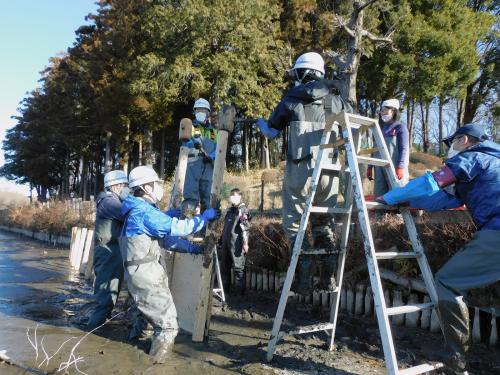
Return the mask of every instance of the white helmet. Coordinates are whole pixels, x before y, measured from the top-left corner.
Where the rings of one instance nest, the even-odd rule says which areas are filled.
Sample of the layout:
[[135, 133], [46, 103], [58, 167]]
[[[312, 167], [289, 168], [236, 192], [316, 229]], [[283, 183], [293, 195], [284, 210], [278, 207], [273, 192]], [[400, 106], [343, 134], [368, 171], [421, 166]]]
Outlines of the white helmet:
[[200, 98], [196, 100], [193, 106], [193, 110], [195, 110], [197, 108], [203, 108], [209, 110], [207, 111], [211, 111], [210, 104], [207, 100], [203, 98]]
[[106, 188], [119, 184], [128, 184], [128, 181], [127, 176], [125, 172], [121, 170], [114, 170], [105, 174], [104, 179], [104, 188]]
[[157, 174], [151, 167], [145, 166], [139, 166], [131, 170], [129, 174], [128, 180], [130, 188], [135, 188], [142, 185], [154, 182], [159, 181], [159, 178]]
[[393, 108], [399, 110], [400, 108], [400, 103], [398, 99], [392, 98], [393, 99], [389, 99], [382, 102], [381, 107]]
[[324, 75], [325, 73], [324, 65], [324, 61], [321, 55], [315, 52], [308, 52], [299, 56], [295, 62], [294, 66], [293, 66], [292, 70], [303, 69], [310, 69], [318, 71]]

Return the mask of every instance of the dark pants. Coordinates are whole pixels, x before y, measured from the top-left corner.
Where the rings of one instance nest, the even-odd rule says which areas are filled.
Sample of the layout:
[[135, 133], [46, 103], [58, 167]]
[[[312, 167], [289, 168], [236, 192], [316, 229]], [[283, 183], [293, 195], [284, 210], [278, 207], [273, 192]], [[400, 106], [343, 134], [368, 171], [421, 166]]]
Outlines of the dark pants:
[[500, 230], [482, 230], [475, 233], [473, 239], [458, 252], [438, 271], [435, 278], [438, 297], [438, 306], [443, 325], [443, 329], [447, 347], [451, 351], [463, 355], [467, 349], [467, 345], [469, 337], [469, 318], [468, 309], [463, 300], [469, 290], [490, 285], [500, 280]]
[[124, 275], [123, 263], [122, 258], [118, 244], [108, 247], [100, 246], [96, 246], [94, 252], [94, 270], [95, 274], [94, 291], [94, 298], [97, 304], [90, 317], [88, 324], [94, 326], [102, 324], [110, 316], [119, 294]]
[[231, 278], [231, 266], [234, 270], [234, 292], [239, 293], [243, 293], [245, 288], [245, 255], [241, 249], [235, 249], [228, 246], [221, 246], [218, 250], [218, 255], [220, 264], [222, 281], [224, 290], [226, 292], [230, 290]]

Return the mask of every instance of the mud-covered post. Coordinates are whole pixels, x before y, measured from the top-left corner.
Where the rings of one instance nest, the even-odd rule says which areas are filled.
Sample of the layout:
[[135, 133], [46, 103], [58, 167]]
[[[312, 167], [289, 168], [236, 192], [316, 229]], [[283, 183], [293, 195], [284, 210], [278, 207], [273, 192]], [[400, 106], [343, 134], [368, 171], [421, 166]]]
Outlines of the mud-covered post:
[[[195, 313], [195, 318], [192, 339], [195, 343], [202, 341], [207, 334], [210, 323], [213, 278], [213, 254], [215, 250], [218, 239], [218, 234], [216, 230], [217, 225], [217, 221], [213, 221], [209, 223], [206, 231], [204, 243], [204, 260], [200, 279], [200, 294]], [[214, 164], [210, 202], [210, 207], [215, 208], [220, 208], [220, 193], [223, 183], [223, 179], [225, 168], [226, 156], [229, 134], [233, 131], [236, 112], [235, 108], [231, 106], [225, 106], [219, 113], [218, 123], [216, 126], [219, 130], [218, 135], [216, 153]]]
[[[178, 160], [178, 164], [176, 170], [174, 178], [173, 190], [172, 194], [170, 198], [169, 208], [177, 208], [181, 205], [183, 197], [183, 191], [188, 161], [189, 148], [181, 144]], [[179, 135], [179, 140], [182, 142], [188, 141], [191, 137], [192, 133], [192, 123], [191, 119], [187, 118], [183, 118], [180, 122]]]

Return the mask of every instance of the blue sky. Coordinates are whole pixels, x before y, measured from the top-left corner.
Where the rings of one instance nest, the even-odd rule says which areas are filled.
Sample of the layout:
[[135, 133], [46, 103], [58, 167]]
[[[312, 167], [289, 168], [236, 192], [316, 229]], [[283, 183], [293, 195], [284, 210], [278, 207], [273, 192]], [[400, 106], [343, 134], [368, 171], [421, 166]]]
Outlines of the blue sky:
[[[73, 43], [75, 39], [75, 30], [80, 26], [87, 23], [84, 17], [90, 13], [95, 13], [97, 6], [94, 0], [0, 0], [0, 141], [4, 139], [6, 129], [11, 128], [16, 122], [9, 117], [17, 114], [16, 108], [24, 95], [39, 86], [40, 73], [48, 64], [49, 58], [65, 52]], [[0, 181], [0, 191], [13, 190], [13, 186], [5, 181]], [[2, 150], [0, 158], [0, 166], [4, 162]]]

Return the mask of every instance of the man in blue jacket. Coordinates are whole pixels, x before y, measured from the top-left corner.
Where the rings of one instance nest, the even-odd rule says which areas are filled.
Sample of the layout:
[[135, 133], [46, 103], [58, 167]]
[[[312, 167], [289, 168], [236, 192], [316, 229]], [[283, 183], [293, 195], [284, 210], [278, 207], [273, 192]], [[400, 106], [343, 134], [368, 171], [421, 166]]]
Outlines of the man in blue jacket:
[[[469, 335], [469, 324], [468, 309], [463, 300], [469, 290], [489, 286], [500, 279], [500, 145], [488, 140], [488, 135], [482, 126], [475, 124], [467, 124], [443, 141], [449, 146], [449, 156], [443, 168], [433, 173], [428, 172], [423, 176], [411, 181], [404, 187], [394, 189], [377, 199], [391, 205], [409, 201], [412, 207], [433, 211], [466, 205], [478, 229], [472, 240], [453, 256], [437, 273], [435, 279], [438, 296], [438, 306], [442, 321], [446, 345], [445, 351], [440, 356], [451, 368], [459, 372], [466, 368], [465, 357]], [[448, 191], [453, 184], [453, 195]]]
[[[325, 115], [331, 113], [352, 112], [352, 107], [341, 98], [333, 81], [324, 80], [324, 59], [317, 52], [307, 52], [298, 57], [290, 72], [294, 83], [272, 113], [268, 121], [259, 118], [257, 124], [265, 137], [273, 139], [286, 129], [288, 136], [287, 158], [283, 183], [283, 226], [287, 234], [289, 246], [292, 250], [294, 245], [307, 196], [325, 124]], [[334, 223], [331, 215], [313, 214], [311, 220], [314, 244], [308, 244], [305, 237], [303, 248], [311, 247], [324, 248], [331, 254], [319, 256], [301, 255], [297, 267], [297, 276], [292, 287], [298, 293], [309, 294], [314, 288], [331, 291], [336, 288], [334, 274], [336, 270], [337, 256], [334, 252], [335, 248]], [[338, 171], [326, 171], [321, 174], [314, 201], [314, 205], [326, 207], [334, 205], [338, 194], [339, 182]], [[318, 285], [311, 285], [315, 273], [320, 275]], [[330, 142], [335, 140], [333, 133]], [[319, 260], [318, 264], [313, 260]]]
[[128, 289], [139, 309], [153, 326], [154, 334], [149, 354], [153, 356], [156, 363], [165, 363], [178, 331], [177, 315], [172, 296], [169, 289], [166, 271], [159, 262], [160, 254], [160, 240], [162, 244], [169, 236], [185, 236], [199, 231], [205, 227], [209, 220], [213, 220], [220, 216], [220, 211], [211, 208], [206, 210], [202, 215], [183, 220], [171, 216], [159, 210], [156, 204], [162, 199], [163, 193], [162, 185], [156, 173], [151, 167], [140, 166], [133, 169], [129, 175], [129, 186], [133, 193], [124, 200], [121, 212], [125, 218], [120, 245], [121, 252], [124, 262], [125, 273]]
[[104, 185], [105, 191], [100, 194], [96, 201], [96, 216], [94, 236], [94, 258], [93, 265], [95, 274], [94, 291], [94, 298], [97, 303], [87, 323], [88, 328], [92, 329], [104, 323], [110, 316], [119, 294], [123, 276], [123, 264], [118, 241], [123, 225], [123, 218], [121, 214], [122, 203], [121, 198], [128, 196], [128, 182], [127, 175], [122, 170], [113, 170], [104, 175]]

